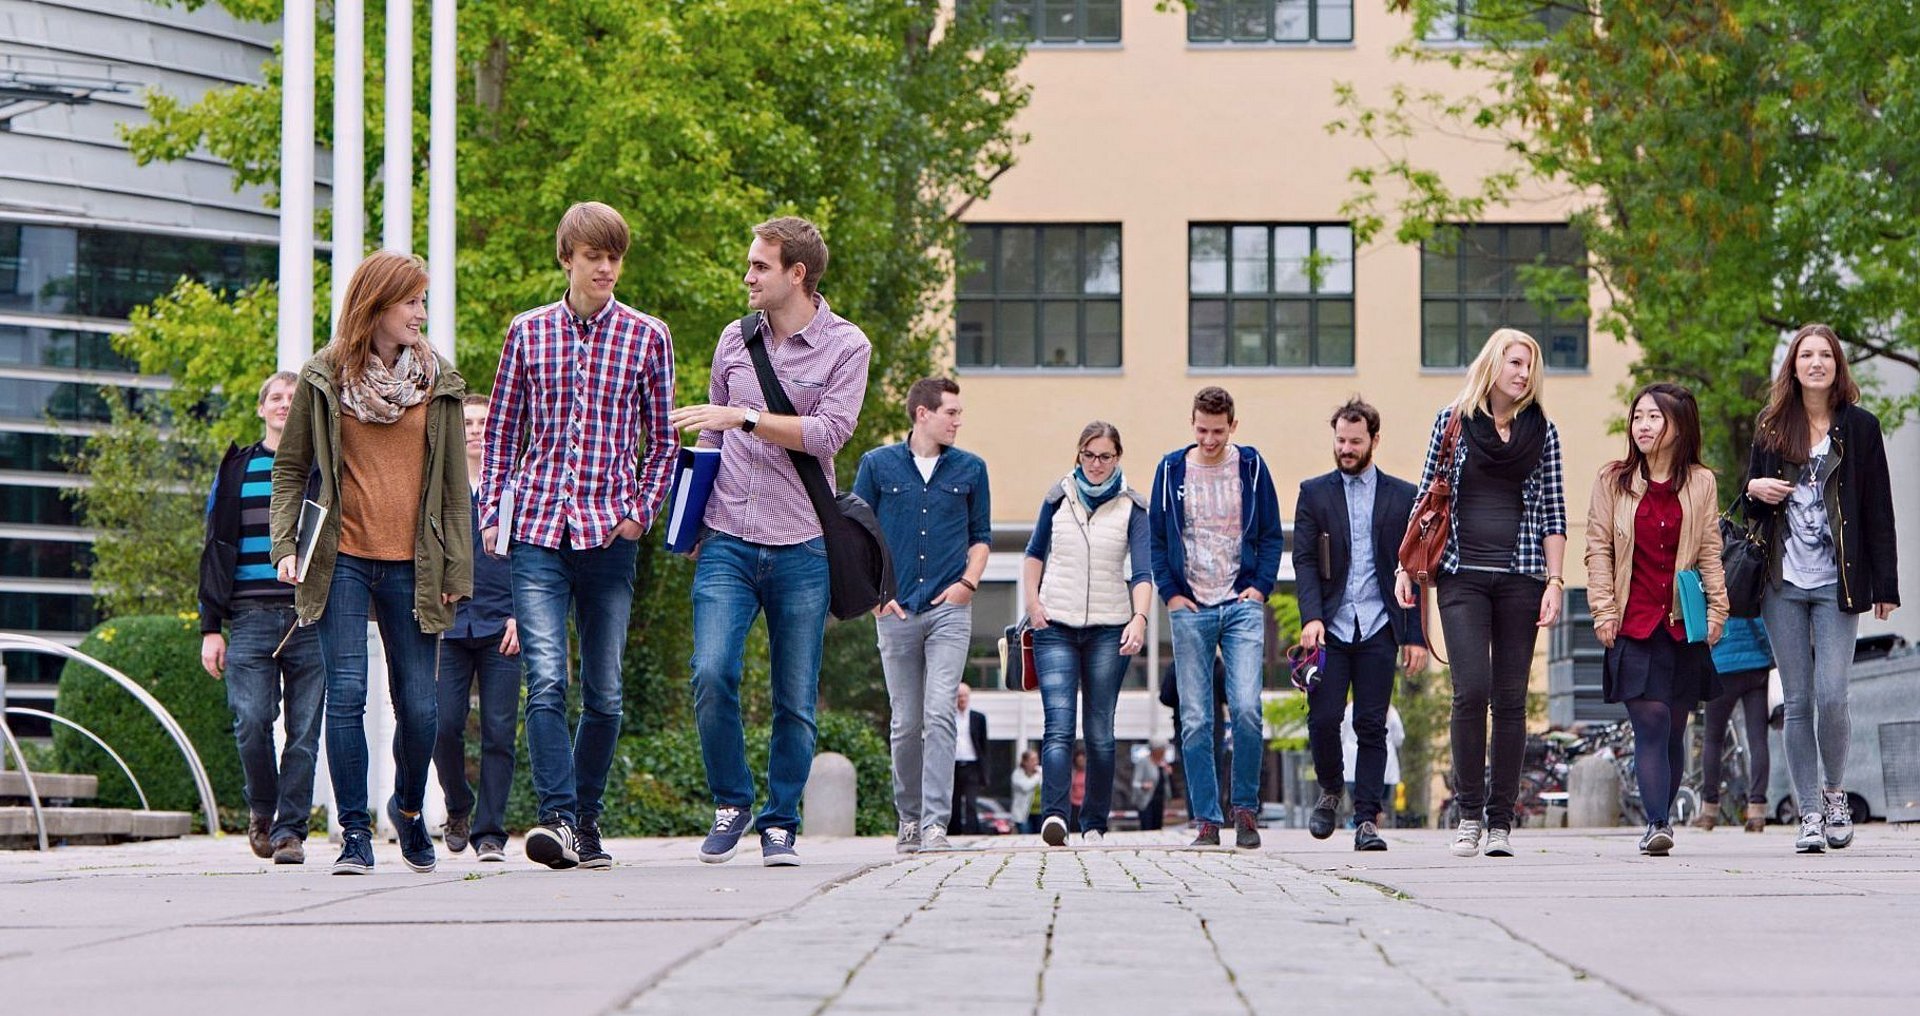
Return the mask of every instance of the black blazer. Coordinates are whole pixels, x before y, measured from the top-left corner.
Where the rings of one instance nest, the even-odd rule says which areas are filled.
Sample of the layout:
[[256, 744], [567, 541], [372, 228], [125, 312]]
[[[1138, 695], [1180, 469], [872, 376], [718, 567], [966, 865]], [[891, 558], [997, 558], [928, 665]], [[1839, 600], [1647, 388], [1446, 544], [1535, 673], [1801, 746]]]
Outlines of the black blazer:
[[[1899, 603], [1895, 516], [1890, 484], [1890, 472], [1878, 417], [1858, 405], [1849, 404], [1835, 413], [1830, 430], [1833, 450], [1840, 460], [1825, 489], [1830, 527], [1836, 526], [1840, 577], [1839, 606], [1844, 613], [1863, 614], [1875, 603]], [[1746, 498], [1747, 517], [1763, 524], [1770, 545], [1771, 584], [1776, 588], [1782, 583], [1782, 507]], [[1747, 479], [1770, 478], [1797, 481], [1800, 470], [1777, 454], [1763, 449], [1757, 439], [1752, 449]]]
[[987, 757], [988, 741], [988, 722], [985, 714], [977, 710], [968, 709], [969, 729], [968, 734], [974, 747], [976, 759], [983, 765]]
[[[1301, 482], [1294, 518], [1293, 557], [1296, 589], [1302, 622], [1327, 621], [1329, 611], [1339, 604], [1352, 565], [1349, 524], [1343, 474], [1337, 470]], [[1373, 509], [1373, 567], [1395, 642], [1400, 645], [1425, 645], [1418, 611], [1400, 608], [1394, 598], [1394, 578], [1398, 549], [1417, 493], [1413, 484], [1378, 471]], [[1322, 562], [1323, 535], [1327, 560]]]

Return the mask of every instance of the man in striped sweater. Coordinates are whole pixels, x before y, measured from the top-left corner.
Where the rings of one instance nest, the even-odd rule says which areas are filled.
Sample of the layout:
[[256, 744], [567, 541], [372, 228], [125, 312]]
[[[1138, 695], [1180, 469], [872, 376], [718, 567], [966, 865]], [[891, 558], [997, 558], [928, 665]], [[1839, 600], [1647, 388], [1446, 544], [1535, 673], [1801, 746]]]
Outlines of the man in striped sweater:
[[[270, 556], [269, 513], [272, 465], [298, 380], [291, 371], [271, 375], [260, 389], [256, 411], [265, 423], [264, 440], [244, 448], [229, 446], [207, 500], [205, 544], [201, 560], [199, 593], [203, 667], [216, 679], [225, 680], [249, 807], [248, 842], [255, 855], [283, 864], [303, 864], [320, 732], [325, 680], [315, 627], [296, 627], [292, 587], [279, 582]], [[276, 766], [273, 724], [284, 704], [286, 743]], [[223, 621], [232, 639], [222, 635]]]

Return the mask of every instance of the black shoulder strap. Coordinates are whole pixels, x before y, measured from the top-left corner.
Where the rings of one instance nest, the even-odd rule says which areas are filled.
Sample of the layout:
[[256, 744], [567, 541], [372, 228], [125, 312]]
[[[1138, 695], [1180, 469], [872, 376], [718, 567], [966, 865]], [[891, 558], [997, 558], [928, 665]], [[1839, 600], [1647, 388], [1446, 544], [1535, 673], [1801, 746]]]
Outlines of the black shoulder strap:
[[[760, 324], [764, 316], [756, 312], [743, 317], [740, 322], [742, 339], [753, 360], [764, 400], [769, 410], [780, 415], [793, 416], [798, 415], [773, 369], [761, 333]], [[834, 497], [819, 461], [808, 453], [786, 449], [824, 527], [834, 508]]]

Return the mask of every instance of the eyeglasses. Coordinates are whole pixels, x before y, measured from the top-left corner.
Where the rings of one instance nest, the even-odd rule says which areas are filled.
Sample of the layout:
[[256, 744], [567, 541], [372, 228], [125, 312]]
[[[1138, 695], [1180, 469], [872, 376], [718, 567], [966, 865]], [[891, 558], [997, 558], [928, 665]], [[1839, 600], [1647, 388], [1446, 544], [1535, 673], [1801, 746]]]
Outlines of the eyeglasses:
[[1079, 453], [1079, 457], [1082, 462], [1091, 463], [1108, 464], [1118, 459], [1120, 455], [1113, 453], [1096, 453], [1083, 450]]

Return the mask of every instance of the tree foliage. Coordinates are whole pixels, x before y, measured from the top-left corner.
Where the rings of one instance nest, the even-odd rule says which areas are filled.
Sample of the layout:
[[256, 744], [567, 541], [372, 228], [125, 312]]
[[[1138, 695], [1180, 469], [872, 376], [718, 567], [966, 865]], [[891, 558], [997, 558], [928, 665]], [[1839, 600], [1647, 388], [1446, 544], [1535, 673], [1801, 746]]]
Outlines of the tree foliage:
[[[1380, 158], [1351, 172], [1357, 191], [1348, 206], [1363, 241], [1390, 229], [1401, 243], [1433, 239], [1444, 224], [1471, 220], [1523, 193], [1572, 196], [1595, 274], [1611, 299], [1598, 320], [1604, 331], [1640, 344], [1636, 380], [1679, 379], [1700, 396], [1712, 463], [1725, 469], [1743, 466], [1775, 346], [1783, 332], [1816, 319], [1833, 325], [1859, 360], [1877, 358], [1902, 373], [1920, 366], [1920, 101], [1920, 6], [1910, 0], [1694, 0], [1475, 0], [1467, 10], [1468, 45], [1402, 44], [1396, 52], [1414, 64], [1449, 65], [1484, 85], [1459, 94], [1396, 84], [1380, 102], [1349, 83], [1339, 88], [1344, 114], [1328, 128], [1373, 142]], [[1449, 180], [1422, 162], [1418, 139], [1460, 135], [1501, 145], [1511, 159], [1475, 180]], [[1387, 0], [1389, 9], [1414, 13], [1414, 41], [1459, 15], [1454, 0]], [[1562, 274], [1530, 273], [1537, 299], [1585, 286]], [[1881, 400], [1893, 423], [1915, 405], [1912, 394]]]

